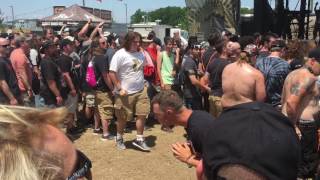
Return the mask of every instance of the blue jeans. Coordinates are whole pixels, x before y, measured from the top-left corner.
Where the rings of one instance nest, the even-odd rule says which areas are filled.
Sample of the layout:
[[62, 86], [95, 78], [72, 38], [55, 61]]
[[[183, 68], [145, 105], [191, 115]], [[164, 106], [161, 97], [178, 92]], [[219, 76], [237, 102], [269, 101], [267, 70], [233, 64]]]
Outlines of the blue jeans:
[[55, 104], [47, 105], [46, 106], [44, 98], [39, 95], [35, 95], [35, 107], [40, 108], [56, 108], [57, 106]]

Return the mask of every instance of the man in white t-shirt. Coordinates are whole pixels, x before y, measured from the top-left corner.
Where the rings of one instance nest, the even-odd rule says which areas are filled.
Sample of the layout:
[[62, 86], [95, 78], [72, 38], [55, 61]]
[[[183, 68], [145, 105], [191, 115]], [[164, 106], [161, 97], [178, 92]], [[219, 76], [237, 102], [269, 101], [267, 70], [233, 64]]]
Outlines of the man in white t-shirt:
[[114, 84], [115, 88], [115, 113], [118, 121], [117, 126], [117, 134], [116, 141], [118, 149], [124, 150], [126, 147], [123, 142], [124, 129], [126, 125], [126, 121], [132, 119], [135, 114], [136, 118], [137, 137], [135, 141], [133, 141], [133, 145], [144, 151], [150, 151], [150, 147], [148, 147], [143, 136], [143, 133], [146, 116], [149, 114], [150, 108], [150, 102], [147, 93], [147, 88], [144, 83], [144, 76], [143, 69], [145, 62], [145, 58], [142, 52], [140, 52], [141, 39], [141, 35], [136, 32], [129, 32], [125, 37], [124, 47], [115, 53], [111, 61], [110, 66], [110, 76]]

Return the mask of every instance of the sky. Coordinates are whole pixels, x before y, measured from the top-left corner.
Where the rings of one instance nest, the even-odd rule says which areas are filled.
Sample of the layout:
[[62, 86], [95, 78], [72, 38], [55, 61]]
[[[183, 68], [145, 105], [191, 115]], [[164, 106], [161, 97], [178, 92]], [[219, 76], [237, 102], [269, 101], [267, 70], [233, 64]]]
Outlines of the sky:
[[[185, 0], [121, 0], [101, 0], [102, 2], [95, 0], [85, 0], [86, 6], [96, 8], [111, 10], [113, 18], [116, 22], [122, 23], [126, 23], [125, 11], [126, 13], [125, 3], [127, 4], [128, 16], [128, 22], [130, 22], [130, 16], [138, 9], [145, 11], [151, 11], [163, 7], [172, 6], [185, 7]], [[82, 0], [1, 0], [0, 7], [2, 13], [4, 14], [5, 20], [12, 20], [11, 9], [10, 5], [13, 7], [15, 19], [34, 18], [41, 18], [52, 15], [53, 11], [52, 7], [60, 5], [69, 6], [75, 4], [82, 5]], [[241, 0], [241, 7], [253, 7], [253, 0]], [[298, 0], [290, 0], [290, 4], [291, 2], [294, 7]], [[276, 0], [269, 0], [269, 2], [273, 2]]]

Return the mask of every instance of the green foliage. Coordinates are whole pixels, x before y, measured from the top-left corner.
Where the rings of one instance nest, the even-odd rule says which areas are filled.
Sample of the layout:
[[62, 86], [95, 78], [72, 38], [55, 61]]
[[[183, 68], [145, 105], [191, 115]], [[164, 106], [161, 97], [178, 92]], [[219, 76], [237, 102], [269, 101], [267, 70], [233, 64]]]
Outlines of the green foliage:
[[147, 12], [143, 11], [140, 9], [138, 9], [131, 17], [131, 23], [139, 23], [144, 21], [142, 17], [147, 15]]
[[254, 12], [254, 10], [252, 9], [250, 9], [246, 7], [241, 7], [240, 12], [240, 14], [253, 14]]
[[131, 23], [139, 23], [144, 21], [145, 20], [141, 17], [145, 15], [146, 20], [154, 22], [156, 20], [161, 20], [161, 24], [165, 24], [174, 26], [178, 26], [183, 29], [187, 29], [188, 27], [187, 9], [186, 8], [174, 7], [168, 7], [164, 8], [160, 8], [150, 12], [143, 11], [139, 8], [131, 17]]

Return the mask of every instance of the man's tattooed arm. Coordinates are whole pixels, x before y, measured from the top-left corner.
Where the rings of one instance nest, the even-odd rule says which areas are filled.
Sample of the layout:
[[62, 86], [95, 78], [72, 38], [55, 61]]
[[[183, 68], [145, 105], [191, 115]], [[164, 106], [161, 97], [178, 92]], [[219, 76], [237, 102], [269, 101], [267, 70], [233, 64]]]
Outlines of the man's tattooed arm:
[[290, 92], [290, 93], [286, 101], [287, 107], [287, 114], [290, 119], [295, 123], [298, 119], [298, 108], [301, 101], [310, 91], [314, 85], [315, 83], [315, 78], [309, 77], [307, 77], [307, 78], [299, 82], [297, 82], [291, 85]]

